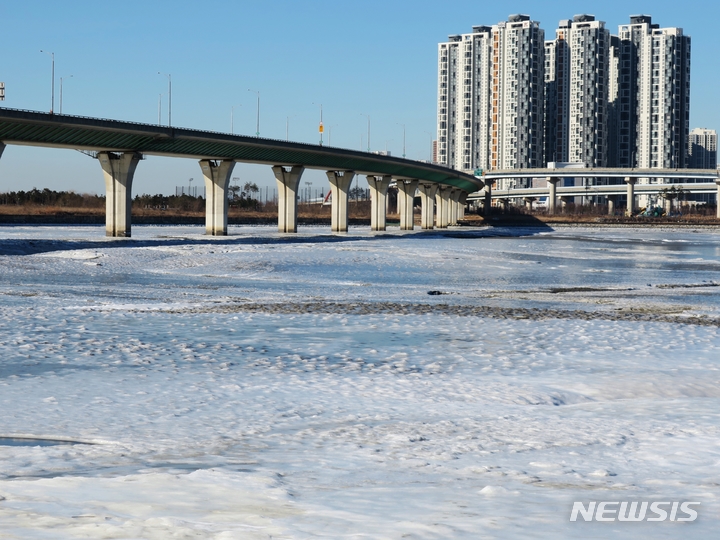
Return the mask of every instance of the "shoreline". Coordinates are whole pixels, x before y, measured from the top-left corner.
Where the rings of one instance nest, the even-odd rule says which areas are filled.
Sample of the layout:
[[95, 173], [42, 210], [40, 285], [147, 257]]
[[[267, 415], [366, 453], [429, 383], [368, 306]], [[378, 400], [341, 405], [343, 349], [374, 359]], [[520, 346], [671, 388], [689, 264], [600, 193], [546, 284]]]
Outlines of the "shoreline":
[[[597, 216], [557, 215], [553, 216], [524, 214], [508, 215], [499, 214], [486, 221], [482, 216], [470, 214], [458, 221], [457, 227], [464, 228], [487, 227], [535, 227], [539, 228], [560, 227], [657, 228], [667, 227], [678, 228], [720, 228], [720, 219], [706, 216], [685, 216], [677, 218], [636, 218]], [[0, 207], [0, 225], [105, 225], [105, 210], [87, 209], [52, 210], [37, 208], [32, 210], [13, 208], [22, 211], [14, 212]], [[132, 225], [194, 225], [201, 226], [205, 224], [205, 212], [186, 212], [170, 213], [163, 211], [141, 211], [132, 215]], [[277, 225], [277, 216], [275, 212], [256, 212], [239, 214], [231, 212], [228, 217], [228, 225]], [[329, 215], [314, 215], [301, 212], [298, 216], [298, 225], [330, 225], [331, 219]], [[356, 226], [370, 225], [370, 217], [361, 216], [349, 217], [349, 225]], [[391, 226], [399, 225], [399, 216], [395, 214], [387, 214], [387, 224]], [[420, 226], [418, 213], [416, 216], [415, 228]]]

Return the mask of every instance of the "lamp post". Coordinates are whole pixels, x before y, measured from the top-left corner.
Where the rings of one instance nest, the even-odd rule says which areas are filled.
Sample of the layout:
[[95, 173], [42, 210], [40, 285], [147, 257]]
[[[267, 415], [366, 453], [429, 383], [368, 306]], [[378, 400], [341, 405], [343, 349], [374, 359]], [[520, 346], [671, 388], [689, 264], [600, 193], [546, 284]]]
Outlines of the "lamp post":
[[328, 135], [329, 133], [328, 140], [328, 146], [332, 146], [331, 141], [332, 129], [333, 127], [337, 127], [337, 124], [335, 124], [328, 127]]
[[366, 114], [361, 113], [361, 116], [365, 116], [367, 119], [368, 128], [367, 129], [367, 151], [369, 154], [370, 150], [370, 116]]
[[289, 118], [294, 118], [298, 115], [291, 115], [286, 117], [286, 141], [289, 141]]
[[[60, 80], [60, 89], [59, 110], [59, 114], [62, 114], [63, 108], [63, 77], [61, 77]], [[71, 78], [74, 76], [72, 75], [69, 76], [64, 78]]]
[[324, 133], [323, 116], [322, 105], [320, 102], [319, 106], [320, 110], [320, 121], [318, 131], [319, 129], [320, 138], [319, 145], [323, 147], [323, 131]]
[[257, 105], [256, 126], [256, 137], [259, 137], [260, 133], [259, 128], [259, 122], [260, 114], [259, 116], [260, 106], [260, 95], [259, 91], [248, 89], [248, 91], [256, 93], [257, 97]]
[[403, 152], [402, 157], [405, 158], [406, 156], [406, 126], [405, 124], [397, 123], [397, 125], [399, 125], [403, 127]]
[[55, 79], [54, 74], [55, 76], [55, 63], [54, 52], [50, 52], [42, 50], [40, 50], [41, 53], [45, 53], [50, 55], [52, 59], [51, 76], [51, 103], [50, 114], [54, 114], [54, 97]]
[[162, 93], [159, 94], [158, 109], [158, 125], [161, 125], [161, 119], [162, 99]]
[[[234, 134], [234, 110], [235, 106], [232, 106], [231, 109], [231, 134]], [[242, 106], [240, 103], [239, 107]]]
[[424, 129], [424, 133], [428, 134], [430, 137], [431, 144], [430, 145], [430, 149], [431, 151], [430, 160], [428, 161], [432, 162], [432, 148], [433, 134], [425, 130]]
[[171, 74], [165, 74], [161, 72], [157, 73], [161, 75], [165, 75], [168, 79], [168, 127], [171, 127], [171, 119], [172, 99], [172, 91]]

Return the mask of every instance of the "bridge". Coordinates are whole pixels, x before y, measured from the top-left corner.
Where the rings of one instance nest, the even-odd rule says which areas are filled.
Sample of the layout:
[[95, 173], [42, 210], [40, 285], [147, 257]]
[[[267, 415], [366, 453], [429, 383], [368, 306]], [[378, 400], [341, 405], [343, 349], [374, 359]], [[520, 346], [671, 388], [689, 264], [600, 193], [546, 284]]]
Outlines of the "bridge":
[[331, 147], [213, 132], [103, 119], [0, 108], [0, 157], [6, 145], [25, 145], [82, 150], [97, 158], [103, 171], [106, 189], [106, 232], [107, 236], [126, 237], [131, 236], [131, 213], [133, 176], [140, 161], [147, 155], [192, 158], [198, 159], [206, 186], [206, 234], [227, 235], [228, 190], [233, 168], [237, 162], [271, 165], [278, 187], [278, 230], [286, 233], [297, 232], [297, 195], [301, 176], [306, 168], [324, 170], [330, 183], [332, 195], [331, 228], [333, 232], [346, 232], [348, 227], [348, 191], [355, 175], [365, 175], [371, 192], [371, 230], [385, 231], [387, 190], [393, 181], [397, 187], [401, 230], [414, 229], [413, 203], [416, 192], [420, 193], [422, 208], [421, 226], [425, 229], [444, 228], [462, 218], [467, 195], [484, 187], [482, 180], [472, 175], [437, 165], [407, 159]]
[[[617, 195], [626, 195], [627, 204], [626, 211], [629, 216], [635, 209], [635, 196], [639, 194], [660, 194], [663, 190], [671, 188], [680, 189], [687, 193], [715, 193], [718, 201], [717, 215], [720, 219], [720, 171], [713, 169], [672, 169], [578, 168], [562, 168], [493, 170], [483, 173], [482, 178], [486, 185], [482, 193], [476, 193], [470, 196], [469, 200], [482, 198], [489, 199], [498, 199], [504, 202], [514, 198], [523, 198], [531, 205], [533, 200], [539, 197], [548, 197], [548, 212], [555, 213], [559, 196], [563, 201], [570, 197], [581, 196], [608, 196], [608, 212], [614, 214]], [[493, 190], [492, 186], [498, 179], [539, 179], [546, 179], [546, 187]], [[556, 186], [562, 178], [609, 178], [622, 179], [624, 183], [586, 186]], [[638, 179], [647, 179], [648, 183], [638, 183]]]

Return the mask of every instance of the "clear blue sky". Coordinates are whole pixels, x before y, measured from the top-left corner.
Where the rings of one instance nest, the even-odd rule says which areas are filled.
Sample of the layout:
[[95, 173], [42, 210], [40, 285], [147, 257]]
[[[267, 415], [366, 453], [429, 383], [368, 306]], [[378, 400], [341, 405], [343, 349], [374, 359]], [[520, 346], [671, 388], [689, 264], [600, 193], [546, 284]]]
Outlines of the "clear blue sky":
[[[59, 108], [59, 78], [63, 77], [63, 113], [150, 123], [157, 123], [159, 94], [163, 93], [163, 122], [167, 123], [167, 78], [157, 72], [173, 74], [172, 119], [175, 126], [229, 132], [233, 105], [235, 133], [255, 134], [256, 96], [247, 89], [260, 90], [260, 136], [284, 139], [288, 116], [290, 140], [318, 142], [319, 103], [323, 105], [326, 144], [331, 126], [332, 145], [358, 149], [367, 145], [367, 113], [371, 119], [371, 149], [390, 149], [394, 155], [402, 155], [403, 123], [407, 130], [407, 154], [409, 158], [430, 159], [431, 138], [435, 132], [437, 44], [450, 34], [470, 32], [472, 25], [498, 23], [512, 13], [527, 13], [545, 29], [546, 37], [552, 37], [559, 20], [587, 12], [606, 22], [612, 33], [633, 14], [650, 14], [662, 27], [678, 26], [692, 37], [691, 127], [718, 128], [720, 116], [718, 59], [720, 4], [704, 1], [608, 1], [604, 2], [524, 1], [491, 3], [463, 0], [448, 2], [373, 0], [354, 2], [316, 0], [294, 1], [206, 0], [202, 2], [152, 0], [119, 2], [26, 0], [0, 3], [0, 32], [4, 44], [0, 60], [0, 80], [6, 83], [5, 107], [49, 111], [51, 92], [51, 58], [40, 49], [56, 53], [56, 112]], [[9, 146], [0, 160], [0, 191], [37, 188], [103, 193], [105, 187], [98, 162], [72, 150]], [[200, 184], [200, 169], [194, 160], [149, 157], [137, 167], [133, 193], [173, 193], [176, 185], [187, 185], [190, 177]], [[269, 167], [237, 165], [233, 176], [273, 187], [275, 183]], [[328, 185], [322, 173], [308, 172], [305, 177], [317, 187]]]

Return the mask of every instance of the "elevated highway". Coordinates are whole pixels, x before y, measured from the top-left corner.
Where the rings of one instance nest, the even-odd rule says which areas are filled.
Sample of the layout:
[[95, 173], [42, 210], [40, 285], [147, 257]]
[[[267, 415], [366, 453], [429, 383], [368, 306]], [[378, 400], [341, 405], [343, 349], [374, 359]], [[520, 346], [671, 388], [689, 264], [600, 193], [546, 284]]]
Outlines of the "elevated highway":
[[297, 193], [300, 180], [305, 168], [325, 170], [330, 182], [332, 194], [332, 231], [347, 231], [348, 190], [355, 175], [365, 175], [372, 193], [371, 229], [385, 230], [385, 205], [388, 187], [393, 180], [398, 186], [398, 203], [402, 229], [413, 229], [413, 198], [419, 189], [423, 206], [422, 228], [434, 228], [434, 207], [437, 202], [437, 226], [445, 227], [459, 218], [468, 194], [484, 187], [482, 180], [472, 175], [437, 165], [401, 158], [330, 147], [205, 131], [146, 124], [0, 108], [0, 156], [6, 145], [25, 145], [82, 150], [92, 153], [100, 162], [106, 183], [106, 235], [111, 236], [131, 236], [132, 182], [137, 165], [146, 155], [193, 158], [199, 161], [206, 188], [206, 233], [213, 235], [227, 235], [228, 188], [233, 168], [236, 162], [266, 164], [271, 166], [278, 185], [278, 224], [280, 232], [297, 232]]
[[[626, 213], [631, 214], [635, 208], [635, 199], [637, 195], [661, 194], [664, 190], [673, 189], [690, 194], [716, 194], [716, 200], [720, 201], [720, 171], [713, 169], [660, 169], [592, 168], [569, 168], [562, 168], [493, 170], [483, 173], [482, 178], [486, 185], [482, 192], [477, 192], [470, 195], [469, 200], [485, 199], [488, 204], [490, 199], [498, 199], [503, 201], [520, 198], [531, 204], [532, 200], [542, 197], [548, 197], [548, 211], [555, 213], [558, 196], [562, 200], [578, 196], [608, 196], [608, 210], [613, 214], [617, 197], [625, 194], [627, 203]], [[500, 179], [540, 179], [546, 181], [546, 186], [540, 187], [496, 190], [491, 187]], [[622, 179], [622, 181], [603, 185], [571, 186], [557, 186], [563, 178], [602, 179]], [[717, 217], [720, 218], [720, 204], [718, 204]]]

